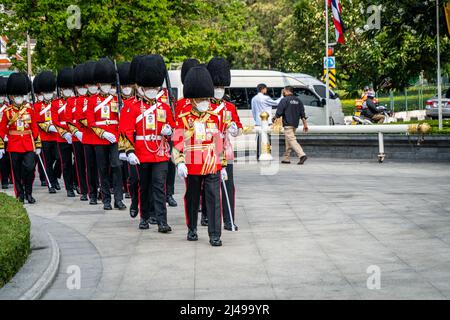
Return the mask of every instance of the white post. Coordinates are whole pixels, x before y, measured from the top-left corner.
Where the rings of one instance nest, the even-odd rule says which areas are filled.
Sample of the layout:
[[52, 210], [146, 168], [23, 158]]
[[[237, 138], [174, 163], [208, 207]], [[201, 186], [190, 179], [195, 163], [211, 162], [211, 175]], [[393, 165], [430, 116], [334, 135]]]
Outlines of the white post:
[[273, 159], [272, 155], [271, 154], [271, 146], [269, 140], [269, 124], [268, 120], [270, 115], [266, 112], [262, 112], [260, 115], [261, 121], [261, 126], [260, 137], [261, 135], [260, 144], [261, 142], [260, 148], [260, 152], [259, 161], [272, 161]]
[[442, 95], [441, 80], [441, 76], [440, 55], [440, 44], [439, 11], [439, 0], [436, 0], [436, 17], [437, 39], [437, 75], [438, 97], [438, 114], [439, 130], [442, 130], [443, 126], [442, 120]]
[[379, 145], [379, 149], [378, 160], [380, 163], [384, 161], [385, 156], [384, 145], [384, 134], [381, 132], [379, 132], [378, 135]]
[[329, 54], [328, 56], [329, 38], [329, 24], [328, 15], [329, 17], [328, 8], [328, 0], [325, 0], [325, 5], [326, 25], [325, 33], [326, 43], [326, 105], [324, 106], [325, 110], [326, 121], [325, 122], [326, 125], [329, 125], [329, 110], [328, 105], [330, 96], [329, 85], [329, 73], [328, 60]]

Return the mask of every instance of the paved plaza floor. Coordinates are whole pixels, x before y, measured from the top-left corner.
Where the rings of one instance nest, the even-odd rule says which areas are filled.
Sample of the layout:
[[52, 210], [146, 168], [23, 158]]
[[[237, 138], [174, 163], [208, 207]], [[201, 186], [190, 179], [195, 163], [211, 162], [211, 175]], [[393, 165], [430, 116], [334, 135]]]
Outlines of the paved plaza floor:
[[[35, 195], [38, 202], [34, 205], [26, 205], [34, 223], [46, 228], [56, 239], [61, 249], [61, 261], [59, 274], [43, 299], [406, 299], [450, 299], [450, 164], [375, 162], [310, 159], [304, 166], [284, 165], [275, 168], [271, 175], [261, 174], [261, 168], [255, 164], [236, 164], [235, 171], [238, 232], [223, 231], [223, 247], [211, 247], [208, 242], [207, 228], [199, 226], [199, 242], [187, 242], [183, 204], [184, 184], [177, 178], [175, 197], [179, 204], [178, 208], [168, 208], [169, 221], [174, 231], [169, 234], [159, 234], [155, 225], [145, 231], [138, 230], [138, 220], [131, 219], [127, 211], [103, 211], [101, 205], [91, 206], [76, 199], [65, 197], [65, 190], [56, 195], [48, 194], [45, 188], [36, 186]], [[80, 270], [82, 287], [70, 290], [70, 276], [74, 266]]]

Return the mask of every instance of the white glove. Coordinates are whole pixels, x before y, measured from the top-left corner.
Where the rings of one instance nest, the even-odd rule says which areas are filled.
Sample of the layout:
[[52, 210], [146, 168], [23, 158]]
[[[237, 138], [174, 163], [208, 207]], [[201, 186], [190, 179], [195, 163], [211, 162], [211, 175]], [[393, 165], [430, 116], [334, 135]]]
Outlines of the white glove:
[[111, 133], [105, 131], [102, 136], [102, 138], [107, 140], [112, 144], [116, 142], [117, 141], [115, 135]]
[[172, 133], [172, 129], [170, 125], [169, 124], [165, 124], [162, 129], [161, 131], [161, 135], [166, 136], [170, 136]]
[[80, 141], [82, 141], [83, 135], [83, 133], [79, 131], [76, 131], [78, 132], [74, 132], [76, 133], [74, 134], [76, 138]]
[[188, 170], [185, 164], [183, 163], [179, 163], [177, 166], [177, 175], [182, 179], [187, 178], [188, 174]]
[[228, 175], [226, 169], [227, 168], [222, 168], [221, 171], [221, 177], [222, 181], [224, 181], [228, 180]]
[[230, 136], [237, 137], [239, 134], [239, 129], [236, 123], [235, 122], [231, 122], [231, 124], [229, 128], [228, 127], [228, 132], [232, 135]]
[[136, 165], [141, 163], [140, 162], [136, 155], [134, 153], [130, 153], [127, 158], [128, 162], [132, 165]]
[[4, 142], [8, 142], [8, 140], [9, 140], [7, 136], [5, 136], [4, 141]]
[[57, 132], [57, 130], [55, 126], [54, 125], [50, 125], [48, 129], [48, 132]]
[[36, 155], [40, 155], [41, 151], [41, 148], [39, 148], [35, 149], [35, 151]]
[[5, 153], [5, 150], [4, 149], [0, 149], [0, 159], [2, 159]]
[[66, 140], [68, 144], [72, 144], [72, 135], [70, 133], [66, 133], [61, 137], [64, 138]]
[[125, 152], [120, 152], [119, 155], [119, 160], [124, 161], [128, 161], [128, 160], [127, 156]]

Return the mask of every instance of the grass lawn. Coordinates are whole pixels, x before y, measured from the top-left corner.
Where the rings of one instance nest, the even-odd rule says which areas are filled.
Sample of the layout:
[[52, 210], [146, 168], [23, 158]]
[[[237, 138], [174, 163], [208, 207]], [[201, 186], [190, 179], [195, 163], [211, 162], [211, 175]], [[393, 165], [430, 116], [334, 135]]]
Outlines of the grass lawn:
[[0, 193], [0, 288], [4, 286], [17, 272], [22, 266], [26, 260], [30, 251], [30, 221], [27, 212], [21, 203], [14, 198], [3, 193]]

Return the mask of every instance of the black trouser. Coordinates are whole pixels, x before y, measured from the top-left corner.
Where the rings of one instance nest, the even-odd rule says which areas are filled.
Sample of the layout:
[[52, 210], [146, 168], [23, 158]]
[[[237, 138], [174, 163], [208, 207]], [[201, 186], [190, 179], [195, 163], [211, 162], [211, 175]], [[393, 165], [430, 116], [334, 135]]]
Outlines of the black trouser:
[[137, 210], [139, 206], [139, 179], [138, 170], [136, 165], [128, 165], [129, 172], [128, 179], [128, 188], [131, 198], [131, 208]]
[[112, 186], [114, 190], [114, 201], [117, 202], [123, 200], [123, 195], [121, 171], [121, 162], [119, 159], [118, 145], [116, 143], [108, 145], [95, 145], [95, 151], [97, 162], [100, 179], [101, 190], [102, 194], [102, 201], [104, 204], [111, 203], [111, 194], [110, 173], [112, 176]]
[[169, 161], [168, 166], [168, 171], [166, 181], [166, 191], [167, 195], [174, 195], [174, 189], [176, 172], [176, 168], [175, 164], [171, 161]]
[[[228, 178], [225, 182], [227, 195], [228, 195], [229, 203], [231, 207], [231, 213], [234, 223], [235, 221], [235, 190], [233, 174], [233, 164], [228, 163], [226, 169]], [[221, 181], [222, 203], [222, 213], [224, 224], [231, 224], [230, 212], [225, 192], [223, 183]]]
[[54, 187], [57, 182], [57, 173], [61, 170], [59, 161], [57, 161], [59, 158], [57, 146], [57, 141], [42, 141], [42, 154], [45, 167], [51, 186]]
[[163, 224], [167, 224], [167, 218], [166, 197], [165, 186], [168, 162], [143, 163], [138, 166], [139, 174], [139, 191], [140, 201], [141, 217], [144, 219], [149, 219], [151, 215], [151, 197], [153, 200], [155, 216], [159, 225]]
[[34, 178], [35, 162], [35, 153], [31, 151], [31, 152], [20, 153], [14, 152], [10, 152], [10, 158], [12, 166], [14, 185], [15, 187], [16, 197], [20, 196], [23, 197], [26, 195], [32, 195], [32, 186]]
[[73, 146], [75, 159], [75, 163], [77, 176], [78, 185], [80, 188], [82, 196], [88, 194], [87, 177], [86, 168], [86, 164], [84, 148], [82, 143], [77, 141], [78, 142], [73, 142]]
[[122, 179], [122, 183], [123, 191], [129, 193], [130, 193], [128, 185], [129, 171], [128, 166], [128, 162], [126, 161], [122, 161], [121, 159], [121, 165]]
[[203, 176], [201, 175], [188, 175], [186, 182], [185, 206], [187, 225], [189, 229], [194, 230], [197, 228], [198, 213], [202, 184], [205, 191], [205, 206], [208, 219], [208, 232], [210, 237], [221, 237], [221, 213], [220, 190], [220, 172]]
[[45, 182], [47, 181], [45, 175], [44, 170], [40, 162], [39, 157], [36, 153], [35, 158], [35, 163], [38, 168], [39, 176], [39, 178], [41, 182]]
[[69, 144], [65, 142], [58, 142], [58, 144], [59, 152], [62, 164], [63, 180], [64, 178], [65, 187], [67, 191], [73, 190], [74, 183], [73, 168], [73, 161], [72, 154], [73, 156], [72, 148], [71, 144]]
[[[4, 185], [8, 185], [9, 183], [9, 178], [11, 171], [11, 165], [9, 153], [5, 152], [4, 156], [0, 160], [0, 164], [1, 184]], [[7, 143], [5, 143], [5, 149], [3, 150], [7, 150]]]
[[97, 162], [95, 149], [95, 145], [84, 145], [85, 161], [86, 164], [87, 180], [89, 196], [90, 199], [97, 199], [98, 195], [98, 177]]

